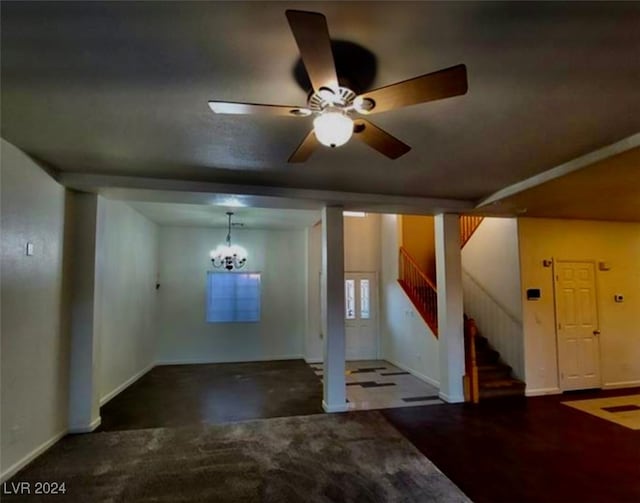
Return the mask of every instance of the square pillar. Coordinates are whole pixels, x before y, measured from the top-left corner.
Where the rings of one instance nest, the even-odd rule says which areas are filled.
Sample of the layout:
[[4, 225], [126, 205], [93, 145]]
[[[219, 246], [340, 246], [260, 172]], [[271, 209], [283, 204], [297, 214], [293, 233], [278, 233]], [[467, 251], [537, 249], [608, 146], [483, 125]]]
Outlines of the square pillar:
[[347, 411], [345, 375], [345, 331], [344, 308], [345, 299], [344, 284], [344, 257], [343, 212], [342, 207], [325, 207], [322, 212], [322, 322], [324, 337], [323, 405], [323, 409], [327, 412], [340, 412]]
[[92, 431], [100, 425], [100, 413], [98, 379], [99, 350], [96, 318], [98, 309], [96, 272], [97, 267], [99, 203], [97, 194], [79, 193], [74, 195], [73, 204], [73, 272], [71, 302], [71, 348], [69, 376], [70, 380], [69, 407], [69, 432], [74, 433], [84, 433]]
[[440, 373], [440, 397], [447, 402], [451, 403], [464, 402], [463, 379], [465, 362], [464, 355], [464, 338], [462, 272], [460, 239], [459, 218], [458, 214], [440, 214], [435, 217], [436, 270], [437, 286], [439, 363]]

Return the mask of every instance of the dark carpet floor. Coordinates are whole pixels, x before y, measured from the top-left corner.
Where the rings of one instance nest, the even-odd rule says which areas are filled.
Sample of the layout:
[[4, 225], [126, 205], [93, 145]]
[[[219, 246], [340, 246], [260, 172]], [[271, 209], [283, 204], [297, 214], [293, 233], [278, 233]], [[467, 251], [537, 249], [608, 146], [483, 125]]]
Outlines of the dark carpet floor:
[[99, 431], [114, 431], [145, 428], [176, 427], [205, 423], [213, 424], [264, 418], [296, 416], [322, 413], [322, 384], [311, 368], [302, 360], [285, 360], [279, 361], [215, 364], [157, 366], [106, 404], [101, 409], [102, 424]]
[[443, 503], [469, 501], [464, 494], [377, 412], [360, 412], [344, 414], [315, 415], [254, 421], [224, 425], [205, 425], [192, 427], [146, 429], [68, 436], [15, 477], [12, 482], [58, 481], [66, 483], [66, 494], [47, 498], [32, 496], [4, 496], [1, 501], [105, 502], [260, 502], [275, 503], [298, 502], [439, 502]]

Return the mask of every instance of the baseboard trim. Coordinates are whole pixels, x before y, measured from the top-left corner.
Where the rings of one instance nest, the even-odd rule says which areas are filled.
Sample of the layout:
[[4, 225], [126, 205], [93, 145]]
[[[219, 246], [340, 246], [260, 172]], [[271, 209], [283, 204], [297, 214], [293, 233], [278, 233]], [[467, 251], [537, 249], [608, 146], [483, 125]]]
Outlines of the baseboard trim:
[[303, 355], [276, 355], [274, 356], [238, 360], [214, 360], [210, 358], [179, 359], [162, 359], [155, 362], [155, 366], [166, 365], [181, 365], [200, 364], [237, 363], [260, 362], [268, 361], [289, 360], [304, 360]]
[[548, 395], [552, 395], [561, 394], [562, 390], [557, 387], [551, 387], [549, 388], [527, 389], [526, 388], [525, 393], [525, 397], [531, 397]]
[[323, 363], [323, 358], [304, 358], [304, 361], [308, 364], [314, 364]]
[[439, 392], [439, 398], [447, 403], [464, 403], [465, 399], [463, 395], [457, 396], [449, 395], [445, 393], [441, 392]]
[[335, 413], [344, 412], [348, 411], [348, 403], [340, 404], [328, 405], [323, 399], [322, 404], [323, 410], [328, 413]]
[[152, 362], [140, 371], [131, 377], [107, 394], [101, 398], [99, 403], [101, 407], [107, 403], [113, 398], [138, 380], [152, 369], [156, 364]]
[[441, 387], [440, 386], [440, 382], [432, 378], [414, 370], [409, 367], [398, 362], [392, 359], [383, 357], [382, 359], [387, 361], [397, 367], [404, 371], [408, 372], [415, 377], [437, 388]]
[[67, 434], [67, 429], [61, 431], [39, 446], [34, 449], [21, 459], [4, 471], [0, 476], [0, 482], [3, 483], [14, 475], [46, 451]]
[[96, 429], [101, 425], [101, 417], [99, 416], [88, 425], [74, 425], [69, 427], [68, 433], [73, 434], [81, 434], [93, 432]]
[[623, 381], [619, 382], [607, 383], [603, 385], [603, 389], [615, 389], [626, 388], [639, 387], [640, 385], [640, 380], [636, 380], [634, 381]]

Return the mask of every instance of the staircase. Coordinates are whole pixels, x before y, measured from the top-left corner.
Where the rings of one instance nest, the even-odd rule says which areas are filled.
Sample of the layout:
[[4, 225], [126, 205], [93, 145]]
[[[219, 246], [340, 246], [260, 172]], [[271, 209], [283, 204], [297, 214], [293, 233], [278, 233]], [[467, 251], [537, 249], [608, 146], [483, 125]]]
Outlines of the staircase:
[[[491, 347], [487, 338], [479, 334], [474, 320], [465, 317], [464, 329], [465, 347], [465, 374], [464, 378], [465, 398], [475, 404], [481, 399], [504, 397], [524, 396], [525, 383], [514, 378], [511, 367], [501, 361], [499, 352]], [[398, 282], [436, 337], [438, 337], [437, 302], [437, 288], [433, 281], [428, 277], [406, 249], [401, 246], [399, 256], [399, 277]], [[460, 216], [460, 236], [461, 248], [468, 241], [482, 221], [482, 217], [470, 216]]]
[[483, 399], [513, 396], [524, 396], [525, 383], [513, 377], [511, 367], [501, 361], [500, 354], [490, 346], [488, 339], [476, 333], [476, 354], [478, 385], [478, 399]]

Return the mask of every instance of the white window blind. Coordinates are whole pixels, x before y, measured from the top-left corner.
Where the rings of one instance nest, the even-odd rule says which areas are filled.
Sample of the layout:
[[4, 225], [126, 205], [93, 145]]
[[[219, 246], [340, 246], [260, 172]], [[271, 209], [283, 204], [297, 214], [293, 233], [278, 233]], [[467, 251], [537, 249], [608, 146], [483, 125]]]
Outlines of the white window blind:
[[217, 272], [209, 271], [207, 275], [207, 307], [206, 320], [210, 323], [259, 322], [260, 318], [261, 290], [260, 286], [261, 278], [260, 273], [241, 273]]

